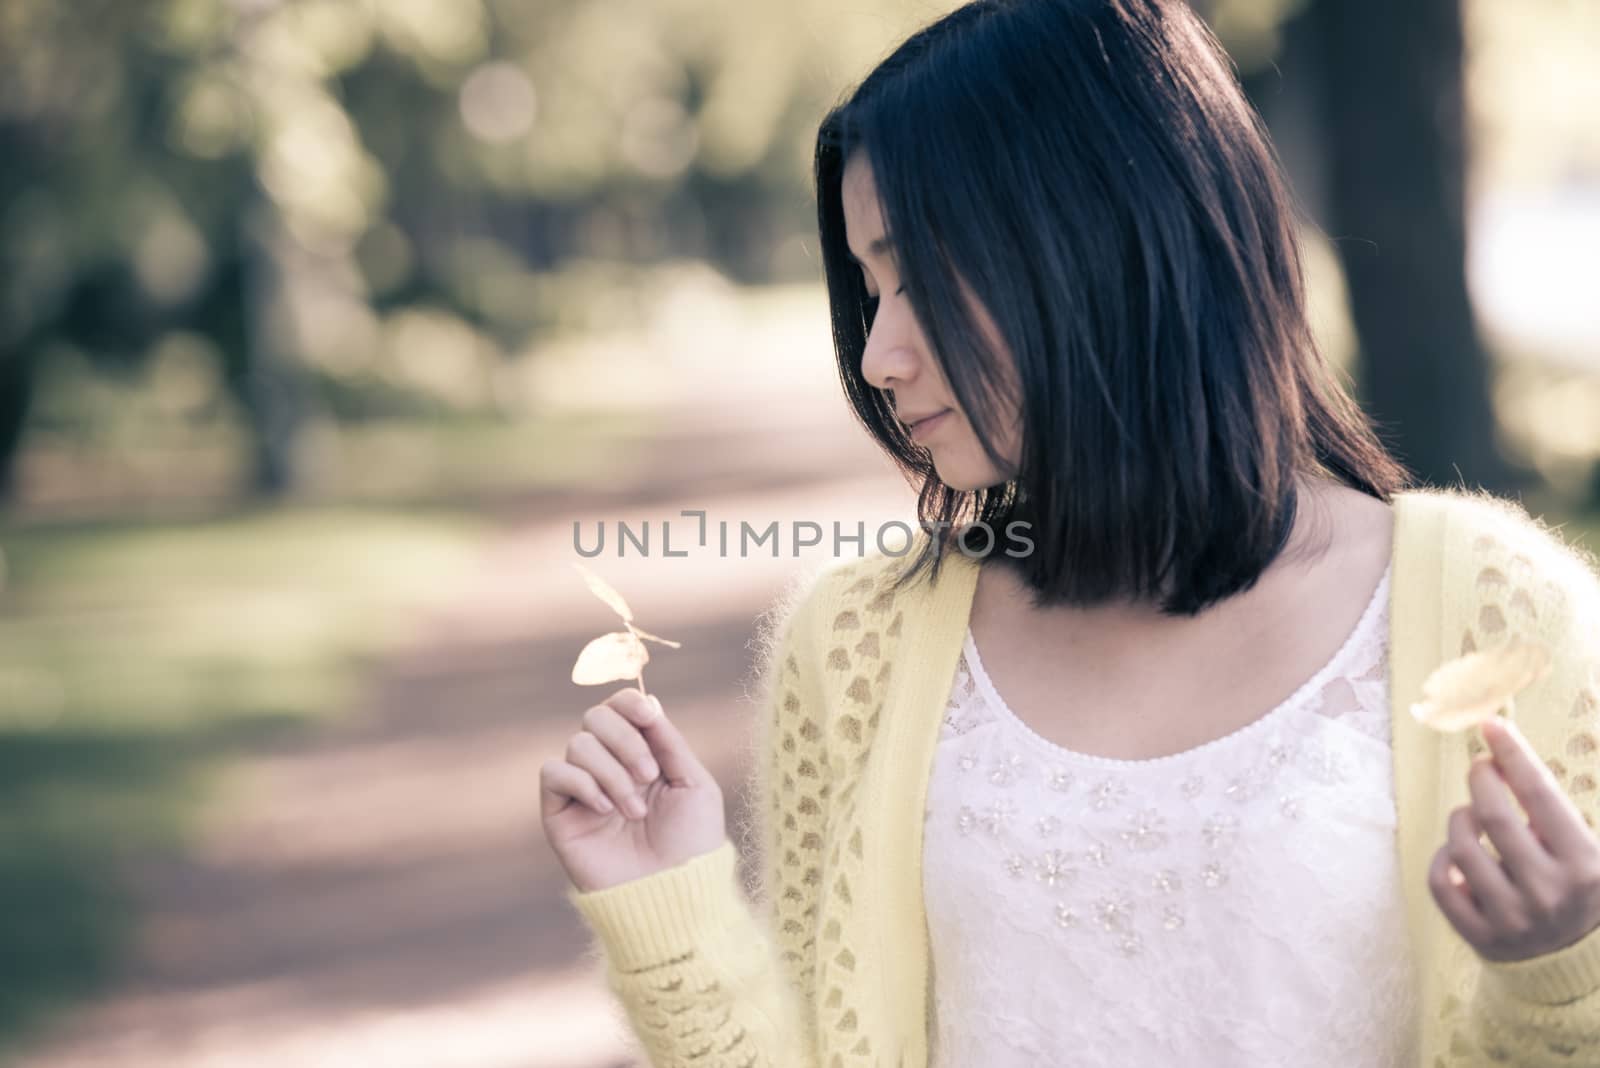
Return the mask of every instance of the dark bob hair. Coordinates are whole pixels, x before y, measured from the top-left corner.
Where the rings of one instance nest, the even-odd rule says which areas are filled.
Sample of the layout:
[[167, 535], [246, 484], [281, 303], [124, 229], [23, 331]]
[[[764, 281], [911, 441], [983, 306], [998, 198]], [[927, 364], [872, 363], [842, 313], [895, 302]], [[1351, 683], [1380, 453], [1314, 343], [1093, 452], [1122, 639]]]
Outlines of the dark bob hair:
[[[1292, 197], [1262, 123], [1242, 93], [1231, 63], [1208, 28], [1181, 0], [974, 0], [912, 35], [821, 122], [814, 156], [819, 228], [839, 374], [855, 415], [918, 489], [919, 535], [901, 583], [931, 567], [935, 581], [952, 532], [982, 522], [994, 537], [963, 539], [961, 550], [1015, 567], [1040, 604], [1095, 604], [1116, 596], [1158, 601], [1164, 615], [1191, 615], [1252, 585], [1287, 544], [1297, 516], [1296, 477], [1331, 478], [1385, 501], [1412, 482], [1317, 349], [1307, 319]], [[854, 150], [864, 150], [874, 176], [897, 275], [933, 353], [987, 453], [1008, 482], [967, 492], [947, 487], [895, 417], [891, 395], [866, 382], [860, 366], [875, 307], [847, 247], [840, 180]], [[1021, 388], [1021, 450], [1014, 469], [995, 450], [1004, 377], [960, 291], [963, 281], [990, 314], [1014, 361]], [[1023, 521], [1036, 549], [1024, 557], [1004, 554], [1008, 524]]]

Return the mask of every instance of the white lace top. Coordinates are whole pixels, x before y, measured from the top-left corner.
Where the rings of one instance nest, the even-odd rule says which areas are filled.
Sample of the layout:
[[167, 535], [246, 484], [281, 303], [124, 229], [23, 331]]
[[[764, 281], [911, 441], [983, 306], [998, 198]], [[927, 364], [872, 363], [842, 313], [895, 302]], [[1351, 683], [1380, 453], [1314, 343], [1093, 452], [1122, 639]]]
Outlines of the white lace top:
[[1398, 873], [1388, 709], [1387, 570], [1362, 617], [1335, 656], [1280, 706], [1237, 732], [1176, 755], [1135, 762], [1081, 754], [1050, 743], [1019, 720], [993, 688], [968, 630], [932, 769], [924, 833], [924, 890], [932, 947], [934, 1006], [929, 1035], [932, 1068], [1030, 1068], [1068, 1064], [1136, 1068], [1190, 1064], [1225, 1068], [1399, 1066], [1415, 1063], [1414, 986]]

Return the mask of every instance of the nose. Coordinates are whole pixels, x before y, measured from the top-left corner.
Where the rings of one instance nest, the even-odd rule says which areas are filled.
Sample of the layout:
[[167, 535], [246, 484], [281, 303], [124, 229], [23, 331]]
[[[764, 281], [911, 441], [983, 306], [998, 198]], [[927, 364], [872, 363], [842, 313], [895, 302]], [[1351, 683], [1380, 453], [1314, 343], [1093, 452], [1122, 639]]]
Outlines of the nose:
[[862, 355], [861, 374], [874, 387], [885, 390], [906, 384], [916, 377], [922, 361], [920, 337], [909, 303], [902, 298], [882, 297]]

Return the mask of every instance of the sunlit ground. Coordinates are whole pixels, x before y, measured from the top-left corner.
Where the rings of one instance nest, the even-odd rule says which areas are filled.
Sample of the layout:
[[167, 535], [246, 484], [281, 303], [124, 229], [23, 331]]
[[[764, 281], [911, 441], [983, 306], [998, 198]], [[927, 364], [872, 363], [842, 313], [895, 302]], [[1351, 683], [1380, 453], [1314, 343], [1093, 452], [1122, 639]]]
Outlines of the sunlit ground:
[[[326, 390], [388, 388], [426, 393], [439, 366], [478, 386], [472, 396], [427, 413], [336, 422], [313, 405], [298, 455], [307, 477], [301, 497], [339, 502], [482, 503], [615, 478], [619, 452], [656, 432], [665, 412], [693, 407], [704, 425], [745, 418], [758, 397], [767, 404], [762, 416], [775, 425], [791, 419], [790, 398], [817, 398], [836, 391], [824, 296], [816, 285], [779, 286], [741, 291], [703, 264], [689, 262], [636, 272], [627, 283], [600, 276], [611, 299], [588, 295], [583, 319], [521, 351], [500, 355], [458, 324], [423, 331], [414, 357], [402, 345], [380, 370], [323, 367]], [[248, 474], [247, 438], [235, 407], [204, 358], [180, 344], [163, 351], [143, 372], [120, 379], [92, 376], [75, 357], [52, 363], [40, 387], [37, 418], [20, 476], [19, 498], [27, 516], [66, 517], [181, 507], [209, 510]]]

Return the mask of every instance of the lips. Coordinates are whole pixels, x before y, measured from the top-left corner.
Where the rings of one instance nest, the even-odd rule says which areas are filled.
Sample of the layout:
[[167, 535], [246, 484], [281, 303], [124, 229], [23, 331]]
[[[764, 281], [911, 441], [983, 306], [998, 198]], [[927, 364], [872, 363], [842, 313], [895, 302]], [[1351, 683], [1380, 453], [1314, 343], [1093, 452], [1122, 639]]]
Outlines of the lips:
[[950, 409], [942, 409], [913, 418], [902, 419], [903, 424], [908, 430], [913, 430], [920, 423], [924, 422], [949, 410]]

